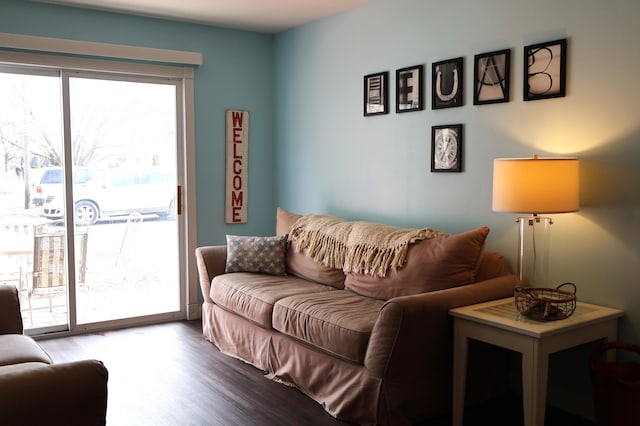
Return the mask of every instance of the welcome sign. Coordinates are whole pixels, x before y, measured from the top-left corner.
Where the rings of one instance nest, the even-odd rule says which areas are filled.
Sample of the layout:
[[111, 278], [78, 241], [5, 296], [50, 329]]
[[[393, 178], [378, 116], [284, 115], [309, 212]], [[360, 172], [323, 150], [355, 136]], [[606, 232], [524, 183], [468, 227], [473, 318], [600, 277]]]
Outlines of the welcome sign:
[[248, 192], [248, 145], [249, 111], [226, 110], [226, 186], [225, 223], [247, 223], [248, 209], [247, 210]]

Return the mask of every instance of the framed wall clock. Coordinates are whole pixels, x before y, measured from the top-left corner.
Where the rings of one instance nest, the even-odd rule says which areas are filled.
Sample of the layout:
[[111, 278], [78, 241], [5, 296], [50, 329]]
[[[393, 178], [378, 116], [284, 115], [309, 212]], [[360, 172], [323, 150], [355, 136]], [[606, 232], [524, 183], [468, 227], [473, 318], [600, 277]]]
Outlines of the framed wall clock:
[[431, 172], [462, 172], [462, 124], [454, 124], [450, 125], [432, 126], [431, 155]]

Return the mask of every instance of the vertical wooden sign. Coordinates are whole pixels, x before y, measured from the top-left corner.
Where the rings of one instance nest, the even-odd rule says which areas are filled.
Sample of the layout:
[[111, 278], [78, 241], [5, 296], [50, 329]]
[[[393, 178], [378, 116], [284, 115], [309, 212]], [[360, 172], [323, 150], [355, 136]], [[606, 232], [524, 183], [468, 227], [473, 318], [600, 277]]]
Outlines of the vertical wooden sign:
[[247, 207], [248, 197], [248, 149], [249, 111], [226, 110], [226, 186], [225, 223], [247, 223], [248, 211]]

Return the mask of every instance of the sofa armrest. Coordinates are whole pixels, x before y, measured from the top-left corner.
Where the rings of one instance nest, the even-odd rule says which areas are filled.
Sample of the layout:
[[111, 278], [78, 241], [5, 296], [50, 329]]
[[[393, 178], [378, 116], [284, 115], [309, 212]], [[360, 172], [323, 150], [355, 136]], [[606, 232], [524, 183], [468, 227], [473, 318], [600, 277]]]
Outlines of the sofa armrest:
[[23, 334], [23, 324], [20, 309], [20, 305], [18, 292], [15, 286], [9, 285], [0, 285], [0, 334]]
[[512, 296], [514, 288], [519, 281], [516, 275], [506, 275], [463, 286], [408, 296], [402, 296], [391, 299], [384, 304], [372, 332], [364, 365], [375, 375], [379, 377], [411, 375], [412, 371], [405, 371], [405, 366], [428, 364], [433, 356], [450, 359], [453, 334], [453, 326], [448, 311], [453, 308], [470, 305]]
[[364, 364], [374, 376], [382, 378], [384, 384], [388, 389], [387, 394], [402, 393], [419, 404], [421, 400], [430, 400], [443, 407], [450, 405], [452, 373], [453, 322], [448, 312], [450, 309], [512, 296], [514, 288], [519, 282], [517, 276], [509, 274], [463, 286], [409, 296], [402, 296], [391, 299], [384, 304], [372, 332]]
[[73, 362], [49, 365], [41, 363], [31, 363], [11, 365], [0, 367], [0, 422], [4, 425], [49, 424], [104, 425], [106, 421], [108, 372], [102, 362], [95, 360], [84, 360]]
[[225, 271], [226, 259], [226, 245], [219, 245], [217, 246], [204, 246], [196, 248], [195, 252], [200, 286], [204, 301], [209, 303], [213, 303], [210, 297], [211, 282], [214, 277], [223, 274]]

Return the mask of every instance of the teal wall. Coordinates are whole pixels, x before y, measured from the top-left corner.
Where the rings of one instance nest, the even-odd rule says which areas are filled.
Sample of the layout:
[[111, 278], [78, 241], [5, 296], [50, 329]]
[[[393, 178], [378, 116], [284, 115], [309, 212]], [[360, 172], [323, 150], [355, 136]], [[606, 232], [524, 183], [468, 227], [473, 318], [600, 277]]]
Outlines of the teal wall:
[[[455, 232], [482, 225], [491, 226], [487, 247], [503, 252], [515, 266], [517, 235], [516, 215], [491, 212], [492, 160], [499, 157], [529, 157], [533, 155], [576, 155], [581, 161], [581, 210], [575, 214], [553, 215], [551, 279], [549, 285], [569, 281], [577, 284], [579, 300], [625, 309], [626, 315], [620, 322], [620, 339], [640, 343], [640, 83], [636, 70], [640, 69], [640, 2], [633, 0], [453, 0], [372, 0], [354, 10], [276, 35], [276, 202], [295, 213], [327, 212], [350, 218], [370, 219], [399, 225], [428, 226]], [[568, 41], [568, 84], [565, 98], [523, 102], [523, 46], [567, 37]], [[512, 48], [512, 101], [504, 104], [473, 106], [471, 74], [474, 54]], [[590, 385], [585, 364], [585, 350], [559, 355], [551, 367], [557, 391], [549, 397], [587, 417], [591, 415]], [[465, 60], [465, 107], [431, 111], [431, 62], [464, 56]], [[464, 123], [464, 172], [458, 175], [429, 172], [431, 125]], [[424, 63], [426, 71], [427, 108], [420, 112], [395, 114], [395, 69]], [[363, 118], [363, 75], [389, 70], [391, 78], [390, 115]]]
[[[514, 263], [517, 239], [516, 215], [491, 212], [492, 161], [499, 157], [527, 157], [533, 155], [576, 155], [581, 161], [581, 209], [577, 213], [552, 215], [553, 281], [569, 280], [577, 283], [579, 299], [625, 309], [629, 315], [621, 322], [623, 337], [639, 341], [640, 331], [640, 242], [640, 83], [634, 72], [640, 67], [639, 28], [640, 2], [620, 0], [508, 1], [501, 0], [479, 1], [372, 0], [354, 10], [276, 35], [276, 201], [279, 206], [298, 212], [329, 212], [352, 218], [365, 218], [403, 225], [431, 226], [454, 232], [481, 225], [490, 225], [489, 247], [503, 252]], [[422, 63], [427, 71], [427, 107], [424, 111], [395, 114], [394, 87], [390, 89], [390, 115], [362, 117], [363, 75], [388, 70], [394, 85], [396, 69]], [[523, 46], [560, 38], [568, 38], [568, 82], [566, 98], [522, 102]], [[509, 103], [473, 106], [471, 73], [474, 54], [506, 48], [512, 48], [512, 99]], [[465, 58], [465, 107], [431, 111], [431, 62], [460, 56]], [[429, 172], [431, 125], [464, 123], [464, 172], [459, 174]]]
[[[73, 8], [20, 0], [0, 0], [0, 32], [166, 49], [201, 52], [203, 56], [203, 65], [195, 69], [195, 105], [198, 242], [202, 244], [225, 243], [225, 233], [248, 234], [262, 234], [272, 232], [274, 224], [273, 164], [274, 160], [273, 131], [275, 120], [273, 105], [273, 54], [274, 36], [170, 21]], [[224, 225], [225, 136], [225, 109], [241, 109], [250, 111], [249, 217], [246, 225]]]

